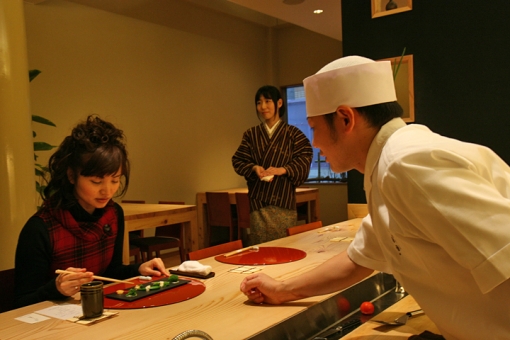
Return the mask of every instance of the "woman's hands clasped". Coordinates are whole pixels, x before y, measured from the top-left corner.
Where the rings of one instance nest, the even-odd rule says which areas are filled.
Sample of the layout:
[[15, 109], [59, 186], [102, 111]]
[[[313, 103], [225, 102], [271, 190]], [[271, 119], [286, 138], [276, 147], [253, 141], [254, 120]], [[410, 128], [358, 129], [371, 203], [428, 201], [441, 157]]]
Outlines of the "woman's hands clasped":
[[267, 169], [265, 169], [261, 166], [257, 166], [259, 165], [253, 167], [253, 169], [259, 178], [263, 178], [264, 177], [273, 175], [280, 176], [284, 175], [288, 172], [287, 171], [284, 167], [270, 167]]

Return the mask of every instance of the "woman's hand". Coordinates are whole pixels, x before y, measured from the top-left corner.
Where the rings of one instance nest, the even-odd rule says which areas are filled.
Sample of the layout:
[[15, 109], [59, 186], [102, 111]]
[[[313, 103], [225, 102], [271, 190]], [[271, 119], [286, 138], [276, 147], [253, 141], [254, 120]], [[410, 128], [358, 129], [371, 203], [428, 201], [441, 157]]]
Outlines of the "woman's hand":
[[139, 273], [143, 275], [150, 276], [159, 276], [163, 275], [170, 276], [169, 272], [166, 268], [163, 262], [160, 258], [153, 258], [151, 260], [141, 264], [139, 267]]
[[274, 168], [276, 167], [271, 167], [266, 170], [264, 176], [275, 175], [279, 176], [284, 175], [287, 173], [286, 169], [283, 167]]
[[262, 166], [255, 165], [253, 168], [253, 170], [259, 178], [260, 178], [264, 177], [263, 172], [264, 174], [265, 170]]
[[74, 273], [63, 273], [59, 274], [55, 281], [57, 290], [64, 296], [71, 296], [78, 292], [82, 284], [87, 283], [93, 280], [93, 272], [87, 272], [85, 268], [76, 268], [70, 267], [65, 270]]
[[284, 167], [277, 167], [279, 168], [274, 167], [270, 167], [267, 169], [265, 169], [261, 166], [257, 165], [253, 167], [253, 170], [257, 175], [260, 178], [273, 175], [279, 176], [284, 175], [288, 172], [287, 171]]

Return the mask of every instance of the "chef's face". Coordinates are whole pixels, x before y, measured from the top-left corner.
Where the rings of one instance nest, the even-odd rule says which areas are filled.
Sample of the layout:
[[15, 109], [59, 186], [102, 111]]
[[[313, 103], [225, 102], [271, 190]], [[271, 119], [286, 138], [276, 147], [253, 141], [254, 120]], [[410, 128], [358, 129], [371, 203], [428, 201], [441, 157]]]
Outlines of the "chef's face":
[[334, 118], [331, 125], [327, 123], [325, 116], [321, 115], [322, 116], [308, 117], [308, 123], [313, 132], [313, 138], [312, 145], [316, 148], [320, 149], [320, 153], [330, 165], [331, 170], [338, 173], [347, 171], [353, 169], [348, 164], [349, 157], [346, 152], [346, 147], [342, 133], [337, 130], [339, 116]]

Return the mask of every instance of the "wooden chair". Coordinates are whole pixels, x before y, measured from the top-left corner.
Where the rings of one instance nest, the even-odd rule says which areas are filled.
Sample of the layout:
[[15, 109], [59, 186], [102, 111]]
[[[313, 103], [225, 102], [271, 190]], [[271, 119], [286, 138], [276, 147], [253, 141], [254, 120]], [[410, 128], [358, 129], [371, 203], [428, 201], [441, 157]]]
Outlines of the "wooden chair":
[[[243, 193], [235, 192], [236, 200], [237, 221], [238, 227], [238, 239], [242, 239], [242, 229], [250, 229], [250, 204], [249, 197], [247, 193]], [[248, 239], [250, 234], [247, 234]], [[249, 244], [249, 239], [248, 240], [247, 244]]]
[[322, 221], [316, 221], [310, 223], [297, 226], [293, 227], [287, 228], [287, 235], [289, 236], [301, 233], [307, 231], [315, 229], [322, 227]]
[[234, 231], [237, 227], [237, 220], [233, 215], [229, 197], [229, 193], [225, 192], [206, 192], [207, 208], [207, 220], [209, 228], [209, 238], [208, 243], [210, 246], [211, 242], [212, 227], [225, 227], [229, 228], [229, 240], [232, 241], [234, 240]]
[[0, 298], [0, 313], [6, 312], [10, 310], [14, 309], [14, 298], [15, 276], [15, 268], [0, 271], [0, 279], [2, 287]]
[[197, 261], [205, 258], [214, 256], [243, 248], [241, 239], [229, 242], [225, 243], [191, 252], [188, 253], [188, 259]]
[[134, 263], [140, 263], [141, 255], [142, 257], [141, 251], [139, 247], [132, 244], [129, 244], [129, 254], [130, 258], [132, 255], [134, 258]]
[[[133, 244], [139, 247], [142, 254], [142, 261], [144, 262], [153, 258], [153, 254], [156, 253], [156, 257], [161, 257], [161, 251], [169, 249], [178, 248], [180, 256], [181, 262], [185, 261], [186, 255], [183, 239], [183, 229], [184, 227], [182, 223], [163, 226], [160, 226], [155, 229], [155, 236], [151, 237], [144, 237], [131, 240]], [[184, 202], [166, 201], [159, 201], [159, 204], [173, 204], [184, 205]]]
[[354, 204], [348, 203], [347, 206], [347, 213], [348, 219], [361, 218], [363, 218], [368, 215], [368, 211], [367, 204]]
[[[305, 220], [305, 223], [309, 223], [309, 202], [299, 202], [301, 203], [296, 203], [297, 219], [299, 221]], [[299, 187], [302, 188], [308, 188], [310, 187], [304, 186]]]

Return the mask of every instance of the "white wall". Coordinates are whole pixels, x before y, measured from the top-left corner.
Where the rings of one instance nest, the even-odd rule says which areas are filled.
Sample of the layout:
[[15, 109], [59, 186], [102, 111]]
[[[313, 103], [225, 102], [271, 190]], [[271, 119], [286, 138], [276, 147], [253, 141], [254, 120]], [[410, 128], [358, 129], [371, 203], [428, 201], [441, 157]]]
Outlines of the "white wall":
[[76, 123], [94, 112], [123, 129], [127, 137], [129, 154], [132, 162], [131, 184], [126, 198], [141, 199], [154, 203], [160, 200], [182, 200], [194, 205], [196, 192], [240, 186], [244, 185], [244, 180], [232, 171], [231, 157], [240, 142], [243, 130], [258, 123], [254, 113], [253, 96], [259, 85], [268, 82], [266, 39], [267, 29], [235, 20], [231, 20], [231, 29], [243, 32], [251, 39], [231, 41], [210, 38], [216, 20], [228, 20], [223, 16], [211, 15], [209, 23], [202, 26], [208, 35], [190, 33], [63, 1], [54, 0], [37, 5], [25, 4], [29, 68], [39, 68], [42, 72], [31, 84], [32, 112], [55, 121], [57, 128], [34, 125], [41, 139], [57, 145]]
[[[39, 140], [58, 145], [74, 126], [90, 114], [98, 114], [124, 130], [132, 166], [131, 184], [125, 199], [142, 199], [154, 204], [159, 200], [178, 200], [195, 205], [196, 192], [244, 186], [246, 182], [232, 170], [231, 157], [240, 143], [243, 131], [259, 122], [255, 115], [254, 94], [261, 85], [270, 84], [277, 86], [295, 84], [341, 54], [340, 42], [292, 25], [277, 29], [270, 29], [182, 2], [179, 17], [160, 25], [61, 0], [48, 0], [36, 5], [24, 3], [29, 69], [39, 68], [42, 72], [30, 85], [31, 112], [56, 122], [57, 128], [33, 124]], [[324, 221], [337, 222], [338, 208], [343, 209], [342, 197], [347, 194], [339, 186], [324, 191], [321, 186], [321, 216]], [[40, 153], [39, 163], [45, 164], [51, 152]], [[7, 251], [14, 253], [15, 245]]]

